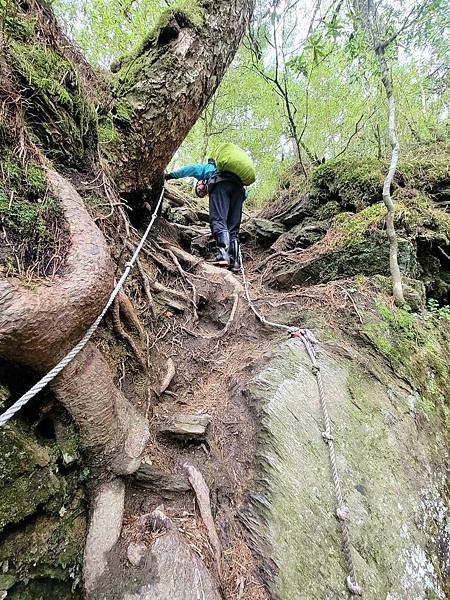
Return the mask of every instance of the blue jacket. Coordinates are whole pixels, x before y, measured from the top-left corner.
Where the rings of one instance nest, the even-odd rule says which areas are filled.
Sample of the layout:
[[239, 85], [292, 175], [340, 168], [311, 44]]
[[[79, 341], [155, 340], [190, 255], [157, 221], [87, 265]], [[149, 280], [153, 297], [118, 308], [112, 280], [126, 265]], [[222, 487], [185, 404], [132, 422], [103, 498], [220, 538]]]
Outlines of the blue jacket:
[[216, 168], [214, 164], [210, 163], [203, 164], [198, 164], [188, 165], [181, 168], [170, 173], [171, 177], [172, 178], [176, 179], [188, 177], [193, 177], [199, 180], [207, 180], [216, 173]]

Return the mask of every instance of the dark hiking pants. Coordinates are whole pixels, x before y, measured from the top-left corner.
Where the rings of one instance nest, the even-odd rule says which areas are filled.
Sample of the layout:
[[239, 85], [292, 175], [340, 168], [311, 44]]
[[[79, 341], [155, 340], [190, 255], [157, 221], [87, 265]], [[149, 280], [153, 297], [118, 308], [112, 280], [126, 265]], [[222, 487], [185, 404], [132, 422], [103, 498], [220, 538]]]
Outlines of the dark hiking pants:
[[228, 230], [230, 237], [230, 242], [238, 238], [242, 217], [242, 210], [245, 197], [245, 191], [243, 185], [239, 182], [229, 179], [221, 179], [211, 187], [209, 194], [209, 220], [211, 231], [214, 237], [223, 232]]

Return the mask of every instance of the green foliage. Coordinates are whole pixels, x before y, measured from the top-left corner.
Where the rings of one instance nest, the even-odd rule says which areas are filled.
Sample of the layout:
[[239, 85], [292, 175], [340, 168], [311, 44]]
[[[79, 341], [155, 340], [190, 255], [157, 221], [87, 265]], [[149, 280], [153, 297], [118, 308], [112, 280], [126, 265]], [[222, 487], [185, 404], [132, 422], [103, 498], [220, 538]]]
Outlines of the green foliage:
[[427, 302], [427, 306], [430, 313], [433, 317], [439, 320], [443, 319], [450, 322], [450, 306], [448, 305], [440, 306], [438, 301], [430, 297]]
[[[287, 90], [297, 132], [301, 137], [303, 160], [308, 170], [314, 157], [331, 159], [342, 153], [344, 157], [373, 160], [388, 156], [385, 94], [381, 88], [377, 64], [355, 22], [354, 15], [346, 13], [345, 4], [339, 3], [337, 9], [327, 1], [318, 5], [314, 19], [303, 3], [291, 3], [285, 15], [280, 5], [269, 12], [263, 2], [256, 10], [251, 37], [240, 50], [213, 99], [178, 151], [170, 168], [207, 158], [212, 142], [232, 141], [250, 153], [257, 167], [257, 183], [251, 187], [250, 201], [254, 206], [263, 203], [274, 190], [282, 170], [297, 160], [292, 129], [283, 99], [273, 81], [277, 72], [281, 88]], [[448, 138], [448, 112], [450, 90], [445, 84], [448, 43], [442, 33], [448, 18], [449, 5], [442, 0], [434, 0], [426, 14], [412, 30], [404, 33], [401, 60], [395, 43], [389, 49], [397, 107], [397, 128], [402, 151]], [[181, 12], [196, 26], [201, 26], [204, 18], [202, 3], [185, 0], [143, 0], [138, 3], [127, 0], [97, 0], [83, 4], [83, 9], [68, 0], [54, 0], [53, 5], [91, 61], [103, 67], [122, 56], [137, 57], [137, 51], [174, 12]], [[146, 66], [144, 61], [125, 59], [118, 80], [119, 89], [129, 91], [133, 86], [138, 72]], [[379, 8], [387, 15], [387, 31], [393, 30], [404, 16], [398, 7], [391, 11], [389, 2]], [[354, 204], [360, 190], [351, 188], [364, 173], [348, 173], [340, 179], [348, 185], [348, 195]], [[370, 196], [378, 188], [371, 203], [381, 200], [381, 183], [386, 164], [382, 164], [371, 183]], [[132, 116], [132, 106], [116, 107], [116, 116], [126, 123]], [[302, 40], [302, 30], [295, 25], [301, 20], [307, 25], [308, 36]], [[274, 26], [279, 50], [277, 67], [273, 45]], [[449, 168], [441, 152], [440, 169]], [[102, 131], [103, 141], [113, 132]], [[431, 165], [422, 164], [430, 173]], [[417, 162], [416, 173], [421, 171]]]

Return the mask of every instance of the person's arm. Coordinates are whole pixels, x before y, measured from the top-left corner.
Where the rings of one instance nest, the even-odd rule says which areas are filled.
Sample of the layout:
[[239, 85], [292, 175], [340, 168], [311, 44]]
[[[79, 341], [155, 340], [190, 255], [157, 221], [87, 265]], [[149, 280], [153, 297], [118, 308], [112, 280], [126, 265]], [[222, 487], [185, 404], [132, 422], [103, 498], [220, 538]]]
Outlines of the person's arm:
[[188, 177], [193, 177], [199, 180], [207, 179], [213, 175], [216, 170], [213, 164], [208, 163], [206, 164], [198, 164], [188, 165], [165, 175], [165, 180], [172, 179], [176, 179]]

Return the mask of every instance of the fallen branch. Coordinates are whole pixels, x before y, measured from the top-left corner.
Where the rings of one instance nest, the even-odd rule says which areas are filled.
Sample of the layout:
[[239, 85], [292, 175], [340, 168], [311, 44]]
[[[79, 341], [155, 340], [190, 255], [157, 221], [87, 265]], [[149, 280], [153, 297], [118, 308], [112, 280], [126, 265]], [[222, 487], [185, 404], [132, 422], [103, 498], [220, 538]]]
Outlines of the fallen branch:
[[185, 463], [183, 466], [188, 475], [188, 479], [195, 493], [198, 505], [202, 519], [206, 527], [210, 543], [213, 549], [214, 556], [219, 580], [221, 579], [222, 567], [221, 569], [222, 553], [222, 549], [215, 525], [211, 510], [210, 497], [209, 489], [200, 471], [193, 464]]

